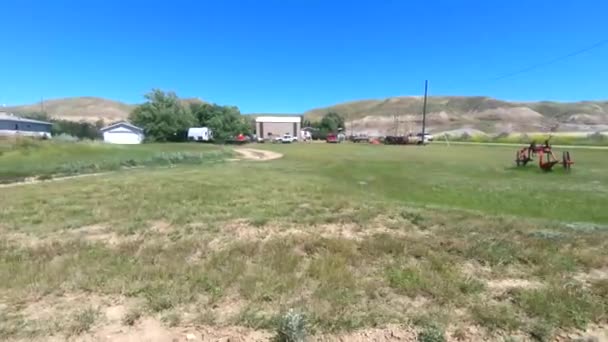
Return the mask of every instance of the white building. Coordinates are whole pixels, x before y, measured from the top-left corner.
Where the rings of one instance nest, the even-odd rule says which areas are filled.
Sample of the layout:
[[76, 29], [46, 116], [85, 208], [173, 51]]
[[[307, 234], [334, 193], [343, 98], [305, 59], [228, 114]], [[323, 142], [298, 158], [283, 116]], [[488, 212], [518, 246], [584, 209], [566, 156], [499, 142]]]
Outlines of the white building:
[[103, 135], [103, 139], [105, 143], [122, 144], [139, 144], [143, 142], [144, 138], [144, 134], [143, 129], [133, 125], [125, 121], [121, 121], [105, 127], [100, 130]]
[[302, 116], [261, 116], [256, 118], [256, 134], [259, 140], [271, 140], [276, 137], [280, 137], [286, 134], [288, 134], [294, 137], [299, 137], [301, 128]]

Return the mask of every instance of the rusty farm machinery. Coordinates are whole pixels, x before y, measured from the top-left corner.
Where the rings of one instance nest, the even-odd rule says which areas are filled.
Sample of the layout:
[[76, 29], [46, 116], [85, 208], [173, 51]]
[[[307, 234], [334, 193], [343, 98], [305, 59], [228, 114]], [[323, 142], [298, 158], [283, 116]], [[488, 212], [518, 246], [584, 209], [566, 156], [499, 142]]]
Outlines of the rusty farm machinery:
[[533, 157], [538, 157], [539, 167], [544, 171], [551, 171], [554, 166], [560, 163], [567, 172], [571, 167], [574, 164], [569, 151], [562, 152], [562, 160], [558, 159], [555, 155], [550, 144], [550, 137], [541, 145], [537, 145], [534, 141], [528, 146], [517, 151], [516, 156], [516, 165], [519, 167], [523, 167], [534, 160]]

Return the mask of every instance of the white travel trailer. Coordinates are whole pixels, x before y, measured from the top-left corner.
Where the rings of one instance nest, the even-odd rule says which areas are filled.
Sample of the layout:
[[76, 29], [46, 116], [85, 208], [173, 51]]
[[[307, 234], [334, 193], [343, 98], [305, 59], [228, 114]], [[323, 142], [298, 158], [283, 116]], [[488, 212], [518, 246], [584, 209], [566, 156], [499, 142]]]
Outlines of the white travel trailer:
[[209, 141], [213, 140], [213, 135], [212, 130], [207, 127], [192, 127], [188, 129], [188, 140], [199, 141]]

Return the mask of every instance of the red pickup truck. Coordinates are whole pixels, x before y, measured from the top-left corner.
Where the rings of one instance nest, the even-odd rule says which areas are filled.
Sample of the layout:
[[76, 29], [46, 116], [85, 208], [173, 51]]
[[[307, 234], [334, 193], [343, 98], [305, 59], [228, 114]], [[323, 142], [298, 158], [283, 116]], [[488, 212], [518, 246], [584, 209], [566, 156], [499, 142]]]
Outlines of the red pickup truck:
[[331, 133], [326, 136], [326, 142], [329, 143], [338, 143], [339, 141], [337, 135]]

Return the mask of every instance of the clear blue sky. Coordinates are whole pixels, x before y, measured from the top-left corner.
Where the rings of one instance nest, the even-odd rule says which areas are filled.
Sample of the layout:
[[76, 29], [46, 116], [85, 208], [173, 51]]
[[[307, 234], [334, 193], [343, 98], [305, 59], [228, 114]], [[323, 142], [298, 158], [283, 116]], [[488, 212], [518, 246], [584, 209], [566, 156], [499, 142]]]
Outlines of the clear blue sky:
[[238, 105], [243, 112], [298, 112], [343, 101], [405, 95], [419, 95], [423, 90], [424, 79], [429, 78], [431, 95], [483, 95], [510, 100], [559, 100], [608, 99], [608, 44], [550, 65], [499, 80], [490, 79], [576, 51], [608, 38], [608, 1], [528, 0], [397, 1], [249, 0], [180, 1], [132, 0], [1, 0], [0, 8], [2, 18], [0, 65], [0, 102], [9, 105], [38, 102], [42, 96], [46, 99], [76, 96], [99, 96], [132, 103], [141, 102], [143, 94], [152, 88], [173, 90], [183, 97], [197, 97], [217, 103]]

